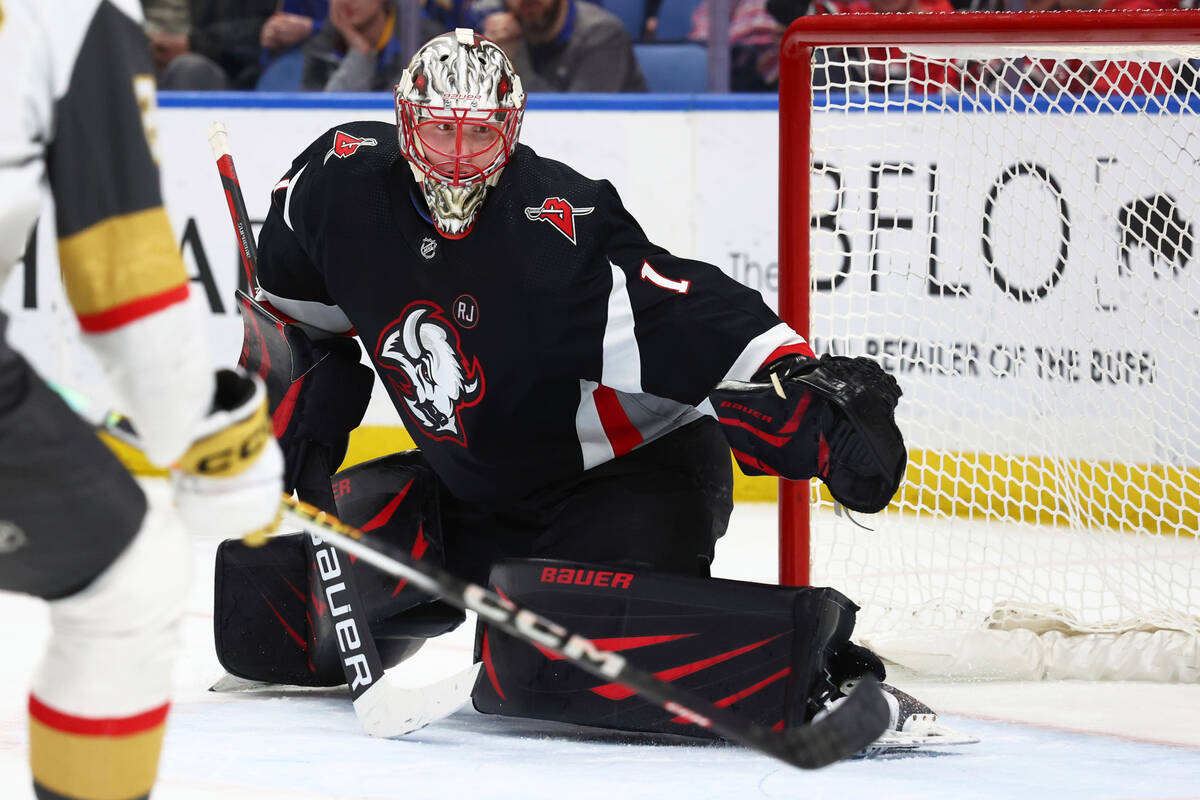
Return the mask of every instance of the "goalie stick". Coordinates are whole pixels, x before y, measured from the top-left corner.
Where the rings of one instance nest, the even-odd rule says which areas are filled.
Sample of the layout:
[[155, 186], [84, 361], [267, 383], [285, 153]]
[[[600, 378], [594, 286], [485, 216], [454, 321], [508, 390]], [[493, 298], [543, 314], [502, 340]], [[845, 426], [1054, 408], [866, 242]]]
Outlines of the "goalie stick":
[[285, 516], [312, 536], [443, 599], [458, 608], [475, 612], [485, 621], [526, 642], [551, 650], [605, 681], [622, 684], [671, 713], [728, 739], [804, 769], [816, 769], [859, 753], [877, 740], [890, 722], [890, 711], [877, 682], [869, 675], [860, 680], [847, 698], [814, 723], [778, 731], [765, 728], [637, 667], [615, 652], [601, 650], [595, 643], [479, 585], [468, 582], [436, 566], [411, 559], [407, 554], [394, 550], [370, 534], [344, 524], [326, 512], [286, 496], [282, 499]]
[[[365, 732], [372, 736], [390, 738], [404, 735], [451, 714], [468, 699], [470, 684], [462, 673], [421, 689], [407, 689], [395, 685], [385, 671], [366, 618], [355, 575], [350, 563], [340, 563], [333, 551], [310, 537], [304, 537], [304, 545], [314, 591], [326, 599], [336, 624], [327, 634], [335, 637], [346, 682], [349, 687], [355, 712]], [[229, 146], [227, 132], [223, 123], [215, 122], [209, 128], [209, 138], [236, 235], [248, 285], [253, 292], [258, 258], [256, 244]], [[305, 485], [328, 484], [329, 467], [318, 454], [301, 453], [302, 470], [316, 475]], [[333, 501], [331, 490], [328, 496], [302, 498], [332, 505]]]

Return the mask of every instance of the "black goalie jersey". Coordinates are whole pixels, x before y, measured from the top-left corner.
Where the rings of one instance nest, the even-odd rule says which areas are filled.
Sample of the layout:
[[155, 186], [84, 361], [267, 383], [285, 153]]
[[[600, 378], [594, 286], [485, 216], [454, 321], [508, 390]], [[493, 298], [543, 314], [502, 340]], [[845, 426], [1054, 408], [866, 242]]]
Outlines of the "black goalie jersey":
[[722, 378], [746, 379], [776, 352], [808, 347], [758, 296], [709, 264], [679, 258], [650, 243], [609, 182], [586, 179], [568, 167], [521, 145], [485, 200], [473, 231], [463, 239], [442, 239], [431, 224], [410, 169], [398, 150], [395, 127], [381, 122], [352, 122], [325, 133], [298, 157], [273, 192], [271, 212], [260, 236], [259, 284], [277, 309], [332, 333], [356, 332], [412, 437], [453, 494], [469, 502], [512, 499], [619, 456], [711, 412], [706, 396]]

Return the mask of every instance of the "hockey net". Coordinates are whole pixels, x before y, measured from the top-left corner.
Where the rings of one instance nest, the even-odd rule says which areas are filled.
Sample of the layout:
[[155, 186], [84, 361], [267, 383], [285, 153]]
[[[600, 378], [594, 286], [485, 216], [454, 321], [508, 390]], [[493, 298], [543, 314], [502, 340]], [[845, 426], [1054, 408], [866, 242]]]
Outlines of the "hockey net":
[[960, 676], [1200, 680], [1200, 249], [1195, 246], [1200, 216], [1200, 14], [1193, 12], [1064, 12], [1049, 14], [845, 15], [801, 18], [784, 40], [781, 86], [781, 314], [809, 336], [817, 352], [875, 356], [905, 390], [897, 414], [911, 454], [905, 484], [886, 512], [858, 519], [839, 512], [823, 491], [781, 491], [781, 580], [837, 587], [862, 606], [857, 636], [890, 660], [926, 672]]

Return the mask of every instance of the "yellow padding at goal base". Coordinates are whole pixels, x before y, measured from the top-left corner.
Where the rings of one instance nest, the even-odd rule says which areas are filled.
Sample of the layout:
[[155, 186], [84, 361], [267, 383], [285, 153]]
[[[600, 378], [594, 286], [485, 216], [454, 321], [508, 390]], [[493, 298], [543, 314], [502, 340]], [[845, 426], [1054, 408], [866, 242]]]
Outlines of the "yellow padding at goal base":
[[[979, 453], [912, 450], [899, 497], [892, 507], [931, 509], [939, 517], [958, 516], [984, 520], [1144, 531], [1157, 534], [1196, 536], [1200, 528], [1200, 469]], [[364, 426], [353, 431], [344, 467], [416, 446], [403, 427]], [[734, 466], [734, 501], [739, 502], [776, 502], [778, 495], [778, 479], [746, 476]], [[832, 502], [827, 490], [817, 480], [812, 482], [813, 499]]]
[[1147, 532], [1155, 534], [1196, 536], [1200, 521], [1200, 469], [1152, 464], [1140, 464], [1072, 459], [919, 450], [911, 452], [901, 496], [909, 507], [934, 508], [940, 516], [968, 516], [974, 519]]

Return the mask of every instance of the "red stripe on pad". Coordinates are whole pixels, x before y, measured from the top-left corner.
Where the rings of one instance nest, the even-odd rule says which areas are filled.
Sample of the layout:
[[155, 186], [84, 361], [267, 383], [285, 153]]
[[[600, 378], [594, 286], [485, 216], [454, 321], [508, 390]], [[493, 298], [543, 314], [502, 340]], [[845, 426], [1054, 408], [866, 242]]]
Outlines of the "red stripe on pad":
[[396, 496], [373, 518], [360, 528], [364, 531], [372, 531], [386, 524], [391, 518], [408, 493], [415, 479], [411, 479]]
[[726, 417], [718, 417], [720, 423], [727, 426], [742, 429], [754, 436], [779, 449], [790, 441], [792, 437], [778, 436], [769, 434], [744, 421]]
[[[417, 536], [412, 551], [413, 560], [420, 561], [428, 548], [428, 543], [423, 534], [423, 526], [419, 526]], [[407, 578], [401, 578], [398, 582], [392, 594], [392, 597], [397, 596], [407, 584]]]
[[132, 300], [117, 307], [101, 312], [77, 315], [82, 330], [87, 333], [95, 334], [107, 332], [143, 318], [177, 303], [188, 300], [189, 293], [188, 284], [185, 283], [162, 292]]
[[756, 458], [750, 455], [733, 448], [731, 450], [738, 462], [744, 465], [756, 469], [762, 473], [776, 477], [783, 477], [778, 472]]
[[287, 429], [293, 416], [297, 399], [306, 376], [302, 376], [299, 380], [292, 382], [272, 416], [272, 425], [275, 438], [281, 437]]
[[[666, 635], [635, 637], [624, 637], [590, 640], [599, 650], [619, 652], [639, 648], [690, 637], [697, 634], [678, 634], [676, 635]], [[566, 657], [556, 653], [534, 642], [535, 647], [551, 660], [562, 660]]]
[[[785, 635], [781, 633], [777, 635], [749, 645], [695, 662], [655, 673], [655, 677], [665, 681], [670, 682], [731, 659], [745, 653], [756, 649]], [[619, 700], [624, 699], [635, 694], [634, 690], [617, 683], [610, 683], [592, 689], [593, 692], [612, 700]]]
[[47, 726], [66, 733], [79, 735], [111, 737], [130, 736], [151, 730], [164, 724], [169, 710], [169, 703], [139, 714], [127, 717], [103, 718], [93, 718], [81, 717], [58, 711], [44, 704], [31, 694], [29, 700], [29, 716]]
[[[792, 668], [788, 667], [749, 687], [715, 702], [714, 706], [718, 708], [724, 708], [759, 691], [769, 685], [790, 674]], [[670, 722], [681, 724], [692, 724], [692, 720], [685, 717], [675, 717]]]
[[270, 601], [263, 596], [264, 601], [268, 606], [288, 635], [304, 650], [308, 650], [308, 644], [306, 640], [297, 633]]
[[490, 647], [488, 639], [488, 633], [485, 629], [483, 636], [481, 648], [481, 658], [484, 664], [489, 680], [497, 694], [502, 699], [507, 699], [500, 686], [490, 652]]

